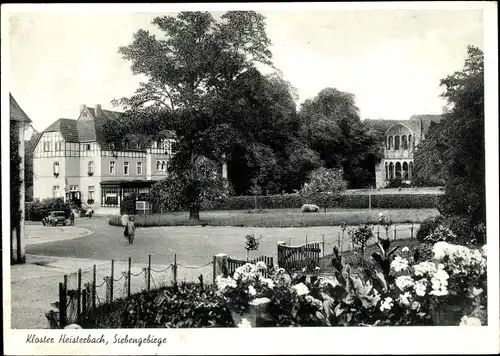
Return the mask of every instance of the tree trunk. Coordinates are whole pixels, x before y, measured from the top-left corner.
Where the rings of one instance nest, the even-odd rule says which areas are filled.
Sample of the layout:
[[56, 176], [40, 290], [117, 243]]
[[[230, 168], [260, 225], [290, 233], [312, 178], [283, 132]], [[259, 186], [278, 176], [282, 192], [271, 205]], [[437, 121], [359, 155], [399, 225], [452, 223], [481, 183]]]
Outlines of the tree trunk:
[[199, 207], [195, 206], [191, 206], [189, 214], [189, 219], [194, 220], [200, 221], [200, 211]]

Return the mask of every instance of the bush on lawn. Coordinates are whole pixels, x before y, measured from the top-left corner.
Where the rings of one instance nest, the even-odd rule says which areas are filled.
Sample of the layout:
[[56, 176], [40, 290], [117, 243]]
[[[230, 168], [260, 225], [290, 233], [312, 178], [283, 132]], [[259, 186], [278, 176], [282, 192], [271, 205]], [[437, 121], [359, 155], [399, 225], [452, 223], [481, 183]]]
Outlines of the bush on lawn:
[[304, 204], [301, 209], [302, 213], [315, 212], [319, 212], [319, 206], [318, 206], [314, 204]]
[[148, 292], [144, 292], [133, 295], [128, 299], [117, 300], [112, 303], [100, 306], [80, 325], [84, 328], [188, 328], [211, 327], [225, 327], [234, 326], [231, 315], [223, 300], [216, 292], [213, 286], [204, 286], [203, 292], [198, 284], [192, 283], [182, 283], [177, 286], [170, 286]]
[[[432, 208], [437, 208], [437, 205], [439, 196], [432, 194], [377, 194], [371, 196], [372, 208], [391, 209], [409, 209]], [[304, 198], [297, 194], [282, 195], [257, 196], [257, 205], [263, 209], [293, 209], [300, 208], [307, 203]], [[214, 210], [249, 210], [255, 208], [255, 196], [233, 196], [213, 206]], [[356, 195], [344, 194], [339, 202], [329, 204], [326, 208], [335, 208], [358, 209], [367, 208], [369, 205], [369, 199], [368, 195]]]
[[25, 203], [26, 220], [36, 221], [40, 221], [49, 214], [50, 211], [64, 211], [66, 214], [66, 218], [70, 218], [69, 217], [71, 211], [71, 207], [68, 202], [64, 202], [63, 198], [48, 198], [41, 201], [39, 199], [35, 199], [33, 202], [29, 202]]
[[130, 215], [135, 215], [136, 213], [136, 206], [137, 194], [133, 193], [129, 194], [130, 195], [125, 196], [120, 205], [120, 214], [123, 215], [125, 214]]

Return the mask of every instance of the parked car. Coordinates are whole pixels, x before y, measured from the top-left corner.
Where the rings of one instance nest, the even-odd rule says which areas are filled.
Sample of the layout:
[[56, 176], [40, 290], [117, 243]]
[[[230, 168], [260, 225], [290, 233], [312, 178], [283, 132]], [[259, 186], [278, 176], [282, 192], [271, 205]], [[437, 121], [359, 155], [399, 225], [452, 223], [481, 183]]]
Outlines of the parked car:
[[56, 226], [60, 224], [62, 225], [66, 225], [66, 213], [63, 211], [51, 211], [46, 218], [43, 219], [42, 222], [44, 226], [49, 225]]

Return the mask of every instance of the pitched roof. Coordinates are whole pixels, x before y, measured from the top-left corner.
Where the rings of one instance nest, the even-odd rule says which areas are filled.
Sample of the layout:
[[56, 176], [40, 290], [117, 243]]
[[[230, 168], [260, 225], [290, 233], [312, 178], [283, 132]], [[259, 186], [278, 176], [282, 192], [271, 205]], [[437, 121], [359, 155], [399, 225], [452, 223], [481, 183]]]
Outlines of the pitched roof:
[[36, 146], [38, 142], [42, 135], [42, 133], [38, 133], [38, 132], [31, 136], [30, 140], [26, 141], [25, 147], [27, 152], [32, 153]]
[[101, 114], [100, 116], [96, 116], [96, 112], [95, 108], [87, 107], [86, 108], [93, 117], [93, 129], [94, 135], [90, 141], [95, 141], [103, 148], [109, 148], [109, 146], [106, 142], [104, 131], [104, 124], [110, 120], [117, 120], [122, 113], [120, 112], [102, 109], [100, 110]]
[[59, 119], [43, 131], [46, 132], [60, 132], [64, 139], [69, 142], [79, 142], [78, 135], [77, 125], [77, 121], [72, 119], [62, 118]]
[[10, 98], [10, 121], [18, 121], [26, 123], [31, 123], [31, 120], [27, 115], [22, 109], [11, 94], [9, 92]]

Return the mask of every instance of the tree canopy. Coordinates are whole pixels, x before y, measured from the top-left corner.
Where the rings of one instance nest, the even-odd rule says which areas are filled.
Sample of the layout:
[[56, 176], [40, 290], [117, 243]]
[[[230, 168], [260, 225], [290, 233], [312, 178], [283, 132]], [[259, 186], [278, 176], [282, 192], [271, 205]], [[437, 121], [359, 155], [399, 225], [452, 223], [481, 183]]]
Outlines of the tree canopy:
[[415, 166], [430, 166], [434, 167], [428, 174], [435, 174], [445, 180], [445, 192], [439, 204], [439, 210], [446, 215], [454, 215], [469, 216], [474, 224], [485, 222], [486, 216], [485, 193], [485, 150], [484, 127], [484, 60], [483, 53], [478, 47], [468, 46], [466, 58], [463, 69], [452, 74], [441, 80], [441, 85], [445, 88], [442, 97], [446, 99], [448, 104], [442, 121], [433, 127], [430, 135], [426, 138], [427, 142], [420, 147], [415, 158]]

